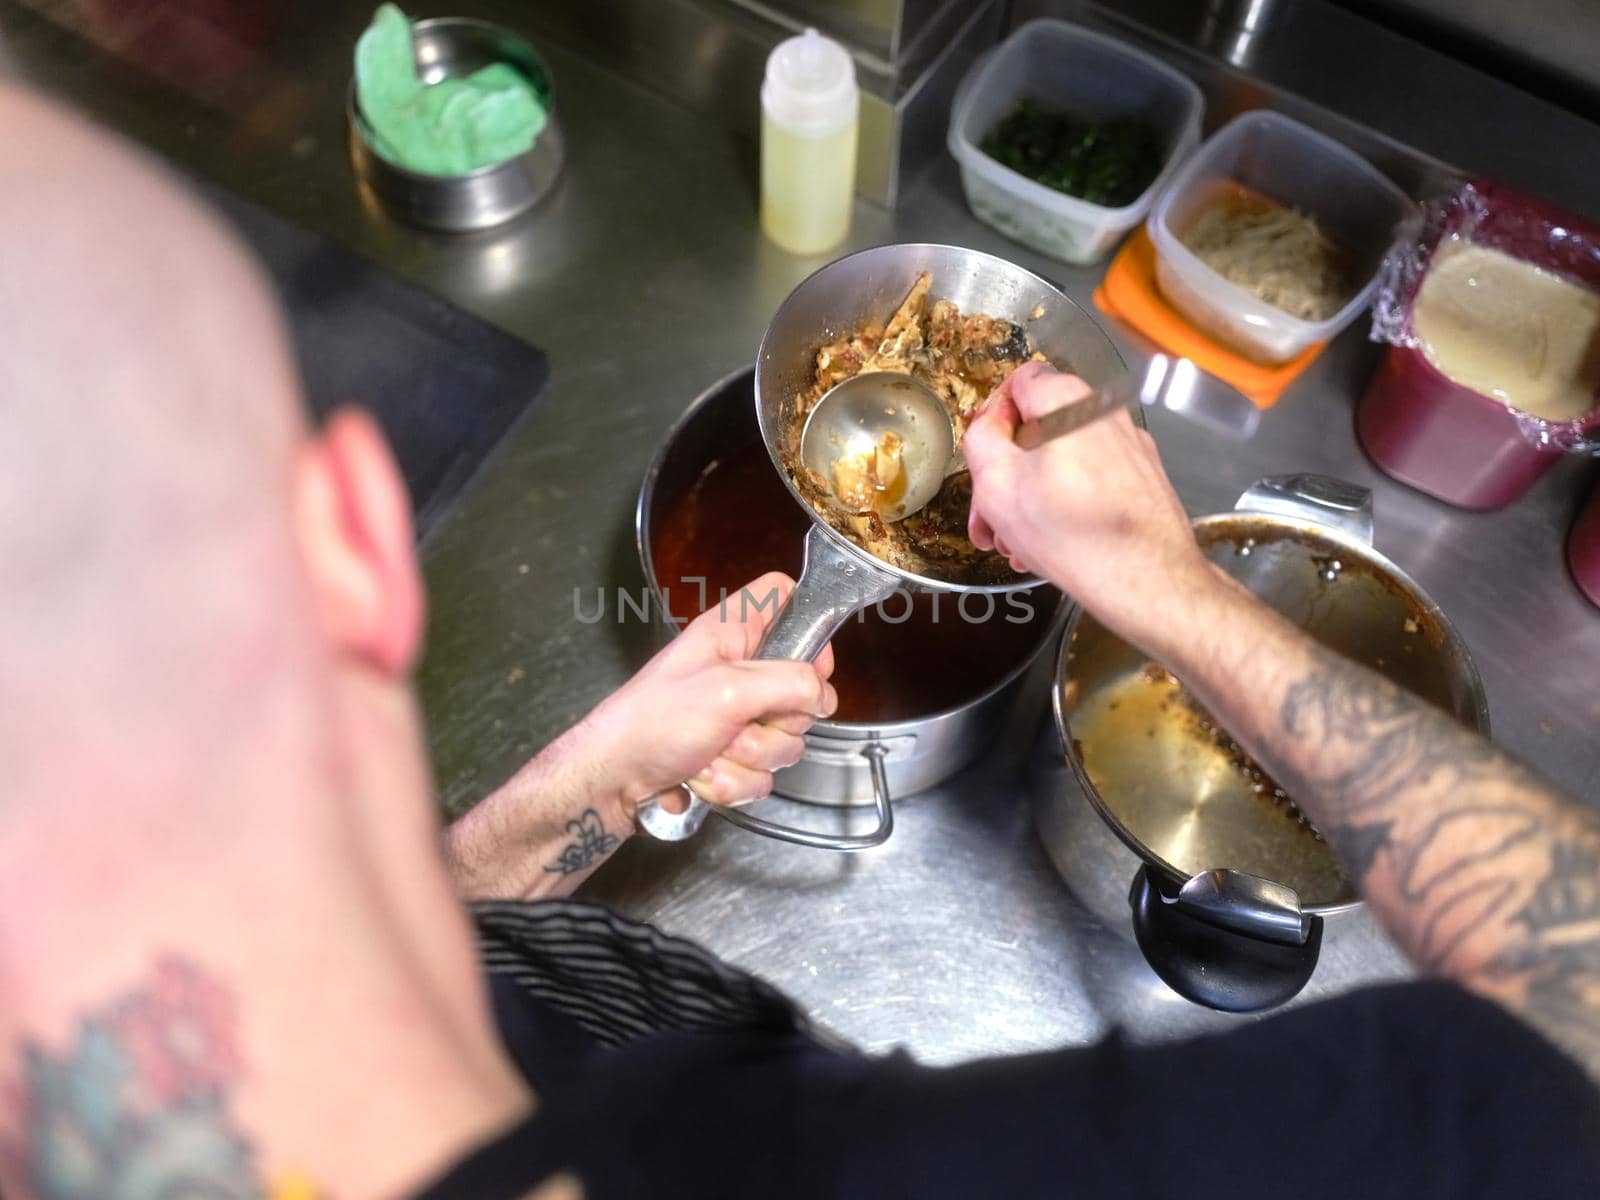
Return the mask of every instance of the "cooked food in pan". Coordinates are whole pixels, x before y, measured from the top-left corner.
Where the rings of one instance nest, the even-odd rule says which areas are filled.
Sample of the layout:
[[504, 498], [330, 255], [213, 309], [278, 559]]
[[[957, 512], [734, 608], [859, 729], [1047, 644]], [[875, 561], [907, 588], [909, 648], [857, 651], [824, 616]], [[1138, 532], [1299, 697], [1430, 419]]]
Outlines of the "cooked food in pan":
[[[804, 420], [819, 399], [842, 381], [866, 372], [893, 372], [912, 376], [930, 387], [943, 402], [951, 418], [957, 444], [980, 406], [1013, 369], [1031, 358], [1044, 359], [1030, 349], [1024, 328], [1009, 320], [961, 312], [951, 301], [932, 299], [932, 276], [925, 271], [887, 322], [870, 321], [818, 348], [811, 385], [798, 397], [790, 445], [798, 447]], [[993, 559], [996, 579], [1009, 574], [1003, 559], [975, 548], [965, 533], [972, 485], [958, 451], [955, 469], [926, 508], [900, 521], [886, 521], [880, 513], [901, 474], [900, 447], [879, 445], [874, 452], [836, 462], [832, 480], [806, 468], [794, 455], [784, 461], [799, 491], [820, 515], [859, 546], [892, 565], [926, 575], [981, 570], [981, 560]]]

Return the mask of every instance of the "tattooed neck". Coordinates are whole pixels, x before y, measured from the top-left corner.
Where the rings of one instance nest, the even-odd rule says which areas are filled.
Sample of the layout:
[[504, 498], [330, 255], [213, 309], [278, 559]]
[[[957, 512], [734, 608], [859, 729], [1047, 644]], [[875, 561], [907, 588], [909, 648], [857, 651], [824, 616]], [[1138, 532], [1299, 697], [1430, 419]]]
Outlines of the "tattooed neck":
[[187, 959], [159, 958], [145, 982], [99, 1008], [79, 1014], [71, 1035], [55, 1045], [23, 1037], [15, 1050], [17, 1079], [12, 1086], [17, 1138], [7, 1149], [12, 1169], [40, 1200], [81, 1200], [113, 1196], [136, 1200], [191, 1196], [244, 1200], [267, 1194], [254, 1147], [230, 1111], [242, 1070], [233, 997], [228, 989]]

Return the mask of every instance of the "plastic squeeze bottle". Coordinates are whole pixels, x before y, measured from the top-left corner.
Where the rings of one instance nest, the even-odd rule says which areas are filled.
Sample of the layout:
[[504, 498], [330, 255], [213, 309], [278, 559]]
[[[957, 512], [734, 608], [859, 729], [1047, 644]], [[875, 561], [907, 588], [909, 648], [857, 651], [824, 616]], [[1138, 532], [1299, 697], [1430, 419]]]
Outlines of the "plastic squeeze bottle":
[[815, 254], [835, 247], [849, 231], [856, 163], [859, 96], [853, 61], [843, 47], [810, 28], [802, 36], [783, 41], [769, 55], [761, 95], [763, 113], [761, 155], [761, 224], [766, 235], [779, 246], [796, 254]]

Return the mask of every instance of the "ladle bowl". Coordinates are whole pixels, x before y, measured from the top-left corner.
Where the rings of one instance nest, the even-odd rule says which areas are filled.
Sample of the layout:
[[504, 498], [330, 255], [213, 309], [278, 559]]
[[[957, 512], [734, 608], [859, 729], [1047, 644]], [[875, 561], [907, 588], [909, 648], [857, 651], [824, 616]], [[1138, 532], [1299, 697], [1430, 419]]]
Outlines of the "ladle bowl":
[[899, 442], [895, 447], [904, 479], [874, 505], [885, 522], [897, 521], [917, 512], [932, 500], [942, 485], [955, 454], [954, 430], [944, 403], [926, 385], [910, 376], [891, 372], [867, 372], [844, 380], [820, 398], [808, 416], [801, 436], [801, 460], [834, 488], [836, 469], [841, 462], [877, 454], [891, 434]]

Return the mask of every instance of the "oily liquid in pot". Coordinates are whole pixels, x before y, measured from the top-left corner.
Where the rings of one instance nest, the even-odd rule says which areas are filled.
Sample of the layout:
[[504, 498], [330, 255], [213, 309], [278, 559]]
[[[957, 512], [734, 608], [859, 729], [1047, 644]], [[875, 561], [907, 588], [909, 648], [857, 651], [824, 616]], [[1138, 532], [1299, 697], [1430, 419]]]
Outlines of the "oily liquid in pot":
[[[1337, 904], [1356, 898], [1334, 852], [1296, 808], [1172, 676], [1087, 616], [1076, 631], [1062, 698], [1077, 757], [1113, 819], [1137, 842], [1183, 875], [1221, 866], [1268, 878], [1294, 888], [1305, 905]], [[1243, 515], [1205, 519], [1196, 535], [1210, 560], [1327, 648], [1378, 673], [1472, 727], [1473, 705], [1439, 618], [1395, 578], [1335, 543], [1305, 530], [1274, 526], [1272, 519]]]
[[1083, 767], [1102, 796], [1111, 797], [1122, 824], [1155, 854], [1187, 875], [1219, 865], [1271, 879], [1295, 889], [1304, 904], [1325, 904], [1337, 901], [1351, 889], [1333, 849], [1228, 738], [1211, 725], [1174, 677], [1150, 664], [1135, 668], [1131, 667], [1084, 699], [1072, 714], [1072, 728]]
[[[910, 617], [896, 624], [909, 602], [903, 592], [882, 605], [888, 619], [873, 607], [850, 619], [832, 639], [836, 665], [833, 680], [841, 702], [834, 719], [854, 723], [914, 719], [953, 707], [980, 695], [1027, 659], [1049, 632], [1060, 595], [1050, 587], [1009, 595], [910, 593]], [[780, 570], [797, 577], [802, 566], [803, 542], [812, 522], [777, 476], [762, 443], [754, 441], [715, 460], [682, 495], [663, 498], [651, 538], [656, 576], [673, 618], [688, 619], [717, 604], [724, 590], [736, 606], [738, 589], [766, 571]], [[704, 605], [696, 577], [704, 577]], [[973, 621], [962, 619], [962, 602]]]

